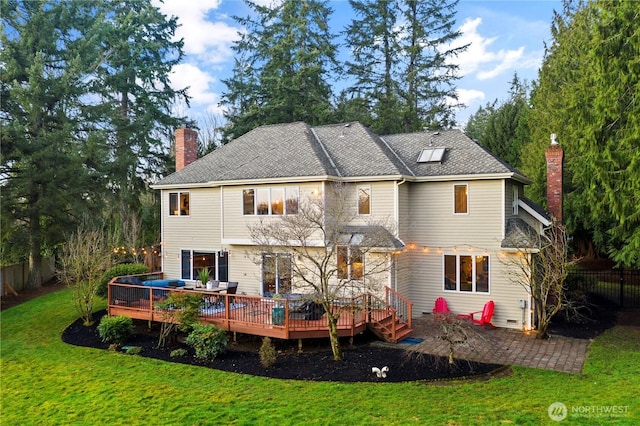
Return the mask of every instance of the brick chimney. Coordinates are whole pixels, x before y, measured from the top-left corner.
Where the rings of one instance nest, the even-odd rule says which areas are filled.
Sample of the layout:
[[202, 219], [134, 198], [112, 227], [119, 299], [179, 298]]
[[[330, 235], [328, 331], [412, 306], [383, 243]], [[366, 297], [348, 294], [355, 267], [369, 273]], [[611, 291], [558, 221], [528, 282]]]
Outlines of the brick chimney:
[[176, 129], [174, 133], [176, 141], [175, 148], [176, 171], [180, 170], [196, 160], [197, 158], [197, 132], [186, 127], [184, 128]]
[[551, 143], [547, 148], [545, 152], [547, 167], [547, 208], [552, 217], [562, 224], [563, 218], [563, 162], [564, 154], [563, 150], [556, 140], [556, 134], [551, 134]]

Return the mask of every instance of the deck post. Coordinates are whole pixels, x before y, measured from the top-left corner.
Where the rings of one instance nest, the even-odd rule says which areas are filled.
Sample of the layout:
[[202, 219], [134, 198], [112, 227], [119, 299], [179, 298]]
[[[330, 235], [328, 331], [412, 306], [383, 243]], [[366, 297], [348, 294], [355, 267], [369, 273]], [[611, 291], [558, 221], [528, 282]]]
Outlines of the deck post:
[[302, 350], [303, 344], [303, 342], [301, 338], [299, 338], [298, 341], [298, 353], [301, 354], [303, 353], [303, 348]]

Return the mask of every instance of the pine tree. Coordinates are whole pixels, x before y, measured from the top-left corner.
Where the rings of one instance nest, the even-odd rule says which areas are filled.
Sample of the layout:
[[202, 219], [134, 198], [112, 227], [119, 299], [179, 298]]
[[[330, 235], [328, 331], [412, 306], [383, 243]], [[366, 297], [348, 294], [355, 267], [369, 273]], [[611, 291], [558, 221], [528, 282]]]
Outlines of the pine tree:
[[352, 60], [346, 62], [347, 73], [354, 81], [350, 91], [366, 98], [374, 118], [371, 129], [378, 134], [387, 134], [398, 133], [402, 131], [402, 122], [397, 118], [401, 109], [399, 79], [397, 72], [398, 55], [401, 49], [399, 42], [399, 29], [397, 25], [400, 14], [400, 10], [397, 1], [378, 0], [372, 3], [359, 0], [349, 0], [357, 18], [346, 28], [346, 40], [352, 54]]
[[433, 128], [446, 128], [455, 125], [455, 108], [459, 107], [454, 82], [459, 78], [457, 74], [458, 66], [450, 60], [465, 50], [468, 46], [451, 47], [452, 43], [462, 34], [454, 30], [456, 9], [458, 1], [436, 0], [405, 0], [404, 17], [406, 24], [405, 36], [401, 43], [406, 54], [406, 63], [402, 72], [401, 81], [407, 81], [403, 97], [405, 106], [404, 132], [421, 131], [424, 127]]
[[521, 147], [529, 141], [529, 134], [527, 122], [527, 114], [529, 109], [528, 98], [528, 84], [519, 80], [516, 73], [511, 83], [510, 98], [489, 115], [483, 135], [479, 139], [480, 143], [491, 152], [514, 167], [518, 167], [520, 163]]
[[232, 78], [224, 81], [228, 90], [223, 96], [223, 104], [230, 108], [227, 118], [231, 124], [225, 129], [225, 138], [235, 138], [260, 125], [299, 121], [304, 121], [312, 125], [322, 124], [330, 121], [333, 113], [331, 102], [331, 88], [326, 80], [329, 70], [335, 67], [336, 46], [332, 43], [333, 37], [328, 28], [327, 19], [331, 12], [324, 1], [310, 0], [288, 0], [275, 7], [264, 7], [250, 1], [246, 1], [256, 17], [234, 18], [247, 29], [233, 47], [236, 54], [236, 62]]
[[140, 208], [140, 194], [148, 190], [146, 184], [167, 162], [165, 141], [173, 130], [185, 122], [185, 118], [175, 118], [171, 111], [172, 104], [180, 99], [187, 102], [186, 89], [174, 90], [169, 83], [169, 73], [183, 58], [183, 41], [172, 41], [177, 27], [176, 17], [167, 19], [149, 0], [121, 0], [99, 3], [104, 19], [96, 18], [96, 25], [102, 26], [101, 42], [103, 53], [103, 60], [98, 68], [91, 88], [101, 99], [93, 106], [94, 120], [106, 123], [107, 133], [102, 131], [111, 159], [106, 171], [117, 211], [138, 213]]
[[[2, 210], [2, 258], [22, 260], [19, 253], [29, 253], [30, 267], [29, 285], [35, 287], [41, 284], [41, 262], [43, 253], [52, 253], [83, 216], [100, 216], [104, 211], [133, 210], [134, 214], [140, 214], [139, 196], [144, 190], [144, 179], [153, 178], [164, 163], [166, 147], [161, 141], [178, 122], [168, 111], [176, 97], [185, 98], [184, 92], [171, 90], [168, 78], [170, 70], [182, 57], [181, 42], [170, 42], [177, 24], [174, 19], [167, 20], [147, 1], [95, 2], [12, 1], [3, 3], [0, 62], [4, 65], [0, 80], [3, 197]], [[102, 203], [109, 203], [109, 209], [101, 210]], [[124, 211], [123, 215], [131, 216], [130, 211]]]
[[457, 97], [453, 84], [457, 78], [457, 66], [449, 61], [468, 46], [451, 48], [452, 44], [461, 33], [454, 31], [456, 1], [438, 0], [421, 1], [409, 0], [377, 1], [349, 0], [356, 17], [346, 29], [346, 39], [354, 58], [346, 63], [348, 75], [355, 80], [351, 90], [367, 100], [374, 117], [372, 129], [381, 134], [420, 131], [425, 127], [436, 128], [451, 127], [454, 123], [454, 110], [457, 106]]
[[537, 197], [544, 184], [544, 150], [550, 133], [556, 133], [565, 151], [566, 188], [565, 217], [568, 227], [576, 232], [585, 231], [592, 235], [595, 243], [603, 251], [608, 251], [617, 262], [629, 266], [640, 267], [640, 140], [640, 105], [637, 101], [637, 95], [640, 91], [640, 65], [638, 61], [638, 48], [640, 44], [640, 6], [637, 2], [612, 1], [608, 2], [591, 2], [574, 7], [572, 3], [565, 3], [565, 13], [556, 15], [552, 29], [553, 41], [547, 53], [531, 98], [532, 106], [529, 125], [533, 136], [532, 143], [526, 146], [524, 171], [536, 179]]
[[[3, 254], [17, 260], [20, 256], [9, 254], [19, 252], [28, 253], [30, 270], [27, 287], [39, 287], [43, 281], [41, 272], [43, 253], [51, 253], [75, 219], [100, 199], [94, 191], [101, 186], [101, 178], [95, 171], [94, 165], [103, 162], [100, 149], [92, 149], [92, 139], [83, 144], [84, 135], [81, 98], [87, 94], [87, 74], [99, 63], [99, 53], [94, 42], [95, 33], [91, 23], [92, 5], [83, 2], [63, 3], [55, 1], [5, 3], [3, 8], [0, 58], [3, 68], [0, 79], [2, 135], [2, 193]], [[27, 235], [26, 246], [10, 246], [11, 235]]]

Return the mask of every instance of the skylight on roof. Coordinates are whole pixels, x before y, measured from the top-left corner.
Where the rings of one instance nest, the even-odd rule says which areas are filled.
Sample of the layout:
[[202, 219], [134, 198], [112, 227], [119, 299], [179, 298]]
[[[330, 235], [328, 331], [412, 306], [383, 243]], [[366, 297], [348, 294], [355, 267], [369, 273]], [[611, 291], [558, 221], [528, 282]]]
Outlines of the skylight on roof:
[[422, 163], [433, 162], [441, 162], [445, 152], [445, 148], [424, 148], [421, 152], [416, 162]]

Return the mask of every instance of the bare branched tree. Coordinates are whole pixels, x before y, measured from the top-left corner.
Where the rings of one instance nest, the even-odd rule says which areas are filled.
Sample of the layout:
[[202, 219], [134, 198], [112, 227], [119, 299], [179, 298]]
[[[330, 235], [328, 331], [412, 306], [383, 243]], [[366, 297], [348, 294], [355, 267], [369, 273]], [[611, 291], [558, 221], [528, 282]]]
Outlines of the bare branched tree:
[[198, 157], [202, 157], [207, 154], [213, 151], [222, 145], [222, 124], [223, 120], [220, 115], [215, 114], [211, 112], [203, 114], [199, 121], [198, 144]]
[[58, 258], [59, 266], [57, 273], [60, 280], [73, 290], [73, 302], [82, 319], [85, 326], [93, 325], [93, 304], [102, 274], [112, 265], [112, 249], [105, 232], [99, 228], [94, 228], [82, 224], [67, 240]]
[[553, 317], [564, 308], [568, 302], [565, 296], [565, 282], [570, 266], [576, 263], [577, 259], [569, 259], [568, 246], [566, 230], [563, 225], [554, 221], [542, 234], [523, 230], [519, 233], [519, 249], [514, 255], [506, 257], [503, 261], [507, 266], [512, 281], [524, 287], [533, 300], [537, 331], [536, 337], [542, 339], [548, 338], [547, 329]]
[[122, 220], [121, 227], [121, 237], [125, 245], [127, 254], [134, 263], [142, 263], [144, 256], [140, 246], [142, 230], [142, 221], [137, 213], [129, 210], [124, 210], [121, 215]]
[[249, 227], [251, 237], [256, 246], [256, 263], [262, 262], [263, 255], [286, 252], [292, 255], [292, 290], [305, 294], [324, 306], [334, 360], [342, 360], [342, 355], [338, 333], [338, 321], [340, 314], [334, 303], [341, 298], [358, 296], [367, 292], [381, 290], [387, 277], [395, 239], [392, 231], [386, 220], [364, 220], [356, 215], [353, 186], [342, 184], [325, 185], [324, 193], [310, 196], [300, 202], [296, 214], [266, 217]]

